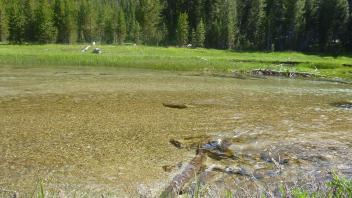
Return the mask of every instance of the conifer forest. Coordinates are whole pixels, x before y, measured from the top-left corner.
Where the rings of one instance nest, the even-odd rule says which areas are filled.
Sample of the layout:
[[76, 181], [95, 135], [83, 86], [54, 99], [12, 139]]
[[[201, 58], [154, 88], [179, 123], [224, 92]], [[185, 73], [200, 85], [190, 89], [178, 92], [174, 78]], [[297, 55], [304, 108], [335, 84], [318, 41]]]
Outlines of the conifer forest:
[[281, 51], [285, 50], [306, 51], [352, 51], [352, 0], [0, 0], [0, 41], [14, 43], [77, 43], [98, 42], [108, 44], [132, 43], [159, 46], [186, 46], [225, 49], [250, 50], [270, 50]]

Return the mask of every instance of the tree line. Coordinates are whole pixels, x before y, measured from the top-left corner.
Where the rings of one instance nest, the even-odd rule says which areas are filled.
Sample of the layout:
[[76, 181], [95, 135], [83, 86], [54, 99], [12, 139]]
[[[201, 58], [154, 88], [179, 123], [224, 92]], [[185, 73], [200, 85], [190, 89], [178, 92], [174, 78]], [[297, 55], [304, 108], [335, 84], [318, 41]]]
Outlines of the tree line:
[[139, 43], [149, 45], [171, 45], [201, 47], [224, 49], [257, 50], [296, 50], [300, 51], [311, 50], [319, 51], [340, 50], [352, 50], [352, 0], [0, 0], [0, 41], [7, 41], [14, 43], [85, 43], [94, 41], [108, 44], [117, 43]]

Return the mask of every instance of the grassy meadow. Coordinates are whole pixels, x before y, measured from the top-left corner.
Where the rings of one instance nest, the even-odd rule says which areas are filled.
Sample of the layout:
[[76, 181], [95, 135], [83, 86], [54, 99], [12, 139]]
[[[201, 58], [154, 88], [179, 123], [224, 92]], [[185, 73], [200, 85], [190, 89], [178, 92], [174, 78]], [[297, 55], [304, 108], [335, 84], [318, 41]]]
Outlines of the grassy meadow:
[[182, 71], [191, 71], [209, 73], [229, 73], [233, 72], [248, 73], [252, 70], [257, 69], [269, 69], [277, 71], [306, 72], [314, 74], [322, 77], [335, 78], [352, 79], [352, 55], [344, 55], [336, 56], [313, 54], [307, 54], [295, 52], [241, 52], [224, 50], [204, 49], [190, 49], [170, 47], [155, 47], [124, 45], [123, 46], [111, 45], [98, 46], [104, 51], [99, 55], [91, 53], [92, 48], [86, 53], [80, 52], [86, 45], [0, 45], [0, 65], [14, 66], [108, 66], [126, 68], [135, 68], [161, 70]]
[[[335, 83], [317, 83], [308, 81], [267, 79], [245, 80], [226, 78], [212, 78], [212, 74], [248, 73], [256, 69], [268, 69], [282, 71], [308, 72], [320, 76], [352, 80], [352, 55], [343, 55], [335, 57], [294, 52], [241, 52], [222, 50], [155, 47], [125, 45], [121, 46], [107, 45], [99, 46], [103, 51], [102, 55], [92, 54], [92, 48], [86, 53], [80, 52], [84, 45], [0, 45], [0, 135], [2, 139], [0, 150], [5, 154], [0, 156], [0, 197], [118, 197], [138, 197], [145, 194], [157, 195], [176, 173], [180, 162], [187, 163], [194, 155], [194, 150], [178, 149], [169, 143], [171, 138], [197, 141], [210, 135], [216, 137], [232, 137], [239, 155], [254, 157], [221, 162], [209, 158], [206, 165], [224, 167], [230, 164], [233, 168], [244, 167], [251, 175], [226, 174], [220, 171], [208, 184], [215, 187], [216, 176], [226, 179], [219, 189], [213, 189], [224, 197], [236, 197], [247, 193], [251, 197], [293, 197], [297, 198], [320, 197], [352, 197], [352, 183], [350, 175], [322, 175], [315, 179], [308, 174], [301, 178], [301, 174], [339, 167], [342, 173], [349, 172], [351, 153], [350, 110], [332, 108], [331, 102], [351, 100], [350, 85]], [[262, 151], [276, 146], [280, 154], [290, 160], [289, 164], [278, 164], [269, 162], [261, 157]], [[205, 197], [208, 186], [197, 184], [195, 191], [180, 197]], [[163, 103], [189, 104], [189, 108], [182, 110], [166, 108]], [[180, 73], [206, 75], [201, 77], [177, 74]], [[175, 167], [169, 173], [163, 167]], [[257, 173], [258, 179], [252, 180], [252, 173]], [[262, 143], [253, 147], [254, 141]], [[253, 187], [254, 192], [245, 186]]]

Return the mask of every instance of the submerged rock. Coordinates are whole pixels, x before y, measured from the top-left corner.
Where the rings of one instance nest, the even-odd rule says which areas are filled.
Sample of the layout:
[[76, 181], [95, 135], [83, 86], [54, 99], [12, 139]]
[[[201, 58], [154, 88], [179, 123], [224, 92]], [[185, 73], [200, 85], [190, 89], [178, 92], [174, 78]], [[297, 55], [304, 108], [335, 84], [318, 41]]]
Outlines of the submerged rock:
[[279, 176], [280, 172], [280, 171], [269, 170], [264, 168], [265, 169], [258, 169], [254, 170], [253, 175], [253, 177], [259, 180], [271, 177], [275, 177]]
[[241, 167], [228, 167], [224, 168], [220, 167], [214, 167], [213, 166], [212, 171], [224, 173], [231, 175], [249, 176], [253, 175], [252, 174], [248, 169]]
[[209, 157], [216, 160], [229, 159], [236, 159], [236, 158], [232, 150], [228, 148], [232, 145], [232, 142], [230, 140], [226, 139], [217, 139], [219, 140], [214, 140], [207, 142], [209, 143], [204, 144], [199, 148], [204, 151], [208, 154]]
[[166, 172], [171, 172], [176, 169], [178, 169], [182, 167], [182, 162], [177, 163], [179, 164], [173, 165], [166, 165], [162, 166], [163, 170]]
[[179, 109], [184, 109], [188, 108], [188, 106], [184, 104], [180, 104], [170, 103], [163, 103], [164, 108], [165, 107]]
[[327, 156], [323, 156], [323, 155], [318, 154], [316, 155], [306, 155], [299, 158], [302, 160], [309, 161], [311, 162], [318, 163], [322, 164], [320, 163], [328, 162], [330, 161]]
[[170, 139], [169, 143], [170, 141], [170, 145], [171, 144], [176, 147], [176, 148], [181, 149], [184, 147], [182, 143], [181, 142], [174, 139]]
[[283, 155], [278, 154], [280, 153], [263, 152], [261, 153], [260, 154], [260, 158], [264, 161], [271, 163], [276, 163], [276, 162], [280, 164], [287, 164], [289, 163], [289, 159]]

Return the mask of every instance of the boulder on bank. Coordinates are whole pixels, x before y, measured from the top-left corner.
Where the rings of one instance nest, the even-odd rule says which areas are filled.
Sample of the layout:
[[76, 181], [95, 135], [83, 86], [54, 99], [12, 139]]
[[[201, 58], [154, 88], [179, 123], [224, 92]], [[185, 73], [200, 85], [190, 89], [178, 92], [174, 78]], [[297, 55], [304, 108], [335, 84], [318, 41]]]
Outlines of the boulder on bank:
[[103, 51], [99, 48], [94, 48], [93, 51], [94, 54], [101, 54], [102, 52]]

